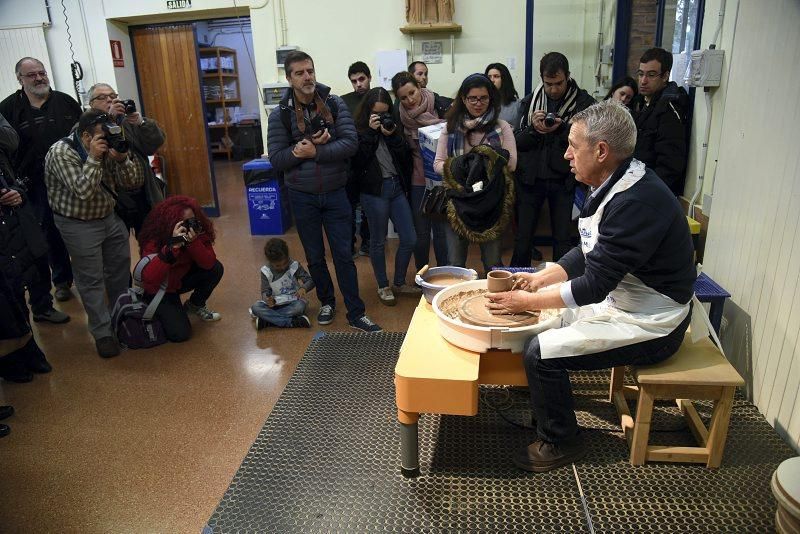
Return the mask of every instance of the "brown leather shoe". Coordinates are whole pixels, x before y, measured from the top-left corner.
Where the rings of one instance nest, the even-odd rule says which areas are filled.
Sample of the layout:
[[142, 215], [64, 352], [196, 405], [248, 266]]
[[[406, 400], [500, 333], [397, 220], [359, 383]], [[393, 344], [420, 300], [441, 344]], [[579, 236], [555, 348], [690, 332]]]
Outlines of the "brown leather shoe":
[[571, 440], [555, 444], [540, 439], [527, 446], [516, 451], [513, 458], [515, 465], [521, 469], [534, 472], [545, 472], [574, 462], [584, 457], [588, 450], [582, 438], [579, 436]]

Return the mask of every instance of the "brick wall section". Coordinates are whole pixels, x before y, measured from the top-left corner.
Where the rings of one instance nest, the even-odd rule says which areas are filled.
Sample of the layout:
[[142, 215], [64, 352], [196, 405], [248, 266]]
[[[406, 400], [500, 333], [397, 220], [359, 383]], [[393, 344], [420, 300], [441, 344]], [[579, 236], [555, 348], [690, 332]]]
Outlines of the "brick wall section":
[[656, 0], [633, 0], [632, 6], [631, 27], [629, 42], [629, 51], [627, 61], [627, 73], [633, 76], [638, 69], [640, 57], [646, 50], [653, 47], [655, 42], [657, 13], [657, 4]]

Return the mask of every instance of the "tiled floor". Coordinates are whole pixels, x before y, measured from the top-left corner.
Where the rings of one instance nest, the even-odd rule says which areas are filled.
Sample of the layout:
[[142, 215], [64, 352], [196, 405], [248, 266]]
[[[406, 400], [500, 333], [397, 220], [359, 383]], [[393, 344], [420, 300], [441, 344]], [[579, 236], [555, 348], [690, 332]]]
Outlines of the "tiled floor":
[[[349, 331], [340, 297], [337, 319], [330, 326], [305, 329], [268, 329], [256, 334], [246, 310], [258, 297], [264, 237], [250, 237], [239, 162], [217, 163], [217, 180], [222, 216], [214, 220], [218, 233], [216, 248], [226, 273], [208, 305], [224, 316], [219, 323], [197, 324], [192, 340], [180, 345], [164, 345], [150, 350], [128, 351], [108, 361], [97, 357], [80, 302], [76, 298], [59, 306], [73, 317], [68, 325], [37, 325], [37, 336], [55, 370], [27, 384], [12, 384], [0, 380], [0, 404], [13, 404], [18, 413], [6, 421], [12, 428], [11, 435], [0, 440], [0, 529], [4, 532], [198, 532], [210, 516], [316, 331]], [[417, 300], [403, 297], [394, 309], [380, 305], [368, 257], [356, 260], [362, 292], [369, 316], [389, 331], [405, 331]], [[294, 228], [285, 236], [296, 258], [306, 263]], [[319, 303], [312, 299], [310, 314], [314, 318]], [[469, 265], [477, 269], [479, 262], [473, 255]]]

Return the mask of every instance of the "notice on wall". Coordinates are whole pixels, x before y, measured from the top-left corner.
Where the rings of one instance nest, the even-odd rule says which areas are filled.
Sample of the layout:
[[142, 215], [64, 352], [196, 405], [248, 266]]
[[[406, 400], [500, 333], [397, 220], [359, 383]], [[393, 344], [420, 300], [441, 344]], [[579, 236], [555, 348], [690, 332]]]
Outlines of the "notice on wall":
[[441, 64], [443, 61], [443, 45], [442, 41], [422, 41], [421, 45], [422, 57], [422, 61], [428, 64]]
[[123, 68], [124, 64], [123, 53], [121, 41], [117, 40], [110, 40], [111, 51], [113, 62], [113, 66], [116, 68]]
[[166, 5], [167, 9], [182, 9], [191, 8], [192, 4], [191, 0], [166, 0]]
[[376, 52], [377, 78], [377, 83], [382, 87], [391, 91], [391, 79], [396, 73], [406, 71], [408, 62], [407, 51], [403, 49], [397, 50], [385, 50]]

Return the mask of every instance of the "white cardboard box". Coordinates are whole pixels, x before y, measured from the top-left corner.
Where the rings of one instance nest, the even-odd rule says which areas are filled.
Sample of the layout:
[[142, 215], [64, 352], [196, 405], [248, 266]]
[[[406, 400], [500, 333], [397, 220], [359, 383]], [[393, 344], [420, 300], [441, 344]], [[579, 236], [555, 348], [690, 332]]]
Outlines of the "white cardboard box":
[[434, 172], [433, 167], [438, 142], [446, 123], [442, 123], [419, 128], [419, 142], [427, 188], [441, 184], [442, 177]]

